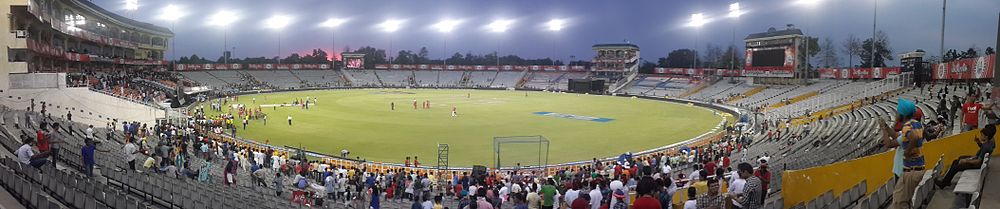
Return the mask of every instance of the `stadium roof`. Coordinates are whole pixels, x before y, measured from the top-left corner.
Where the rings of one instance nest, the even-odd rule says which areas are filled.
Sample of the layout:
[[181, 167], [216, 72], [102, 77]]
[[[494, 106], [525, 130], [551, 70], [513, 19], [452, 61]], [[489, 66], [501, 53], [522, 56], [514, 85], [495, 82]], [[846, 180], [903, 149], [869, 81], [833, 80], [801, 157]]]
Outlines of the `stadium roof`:
[[773, 28], [769, 28], [768, 32], [749, 34], [745, 39], [745, 40], [765, 38], [772, 37], [784, 36], [795, 35], [803, 35], [802, 31], [800, 29], [796, 28], [791, 28], [791, 27], [784, 30], [777, 30]]
[[73, 2], [80, 4], [85, 9], [91, 9], [100, 14], [105, 15], [117, 21], [133, 26], [142, 27], [142, 28], [161, 33], [172, 35], [175, 34], [167, 28], [148, 23], [137, 21], [117, 14], [113, 12], [107, 10], [95, 4], [88, 0], [74, 0]]
[[639, 49], [639, 47], [637, 45], [629, 43], [618, 43], [614, 44], [596, 44], [591, 47], [595, 49], [598, 48], [632, 48]]

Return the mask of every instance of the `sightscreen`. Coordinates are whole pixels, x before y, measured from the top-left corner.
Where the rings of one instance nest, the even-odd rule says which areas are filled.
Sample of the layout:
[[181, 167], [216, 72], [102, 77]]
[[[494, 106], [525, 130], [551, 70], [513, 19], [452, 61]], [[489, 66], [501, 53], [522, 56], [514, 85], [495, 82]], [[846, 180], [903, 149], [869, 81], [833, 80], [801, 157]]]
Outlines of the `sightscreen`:
[[752, 66], [757, 67], [775, 67], [784, 65], [785, 55], [785, 50], [782, 48], [778, 49], [774, 49], [754, 51], [752, 55]]

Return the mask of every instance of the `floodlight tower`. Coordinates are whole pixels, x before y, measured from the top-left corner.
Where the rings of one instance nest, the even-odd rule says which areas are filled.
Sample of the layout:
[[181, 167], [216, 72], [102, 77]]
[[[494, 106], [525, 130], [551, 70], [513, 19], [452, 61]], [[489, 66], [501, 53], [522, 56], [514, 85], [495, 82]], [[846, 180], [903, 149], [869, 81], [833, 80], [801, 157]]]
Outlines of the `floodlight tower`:
[[691, 19], [687, 26], [695, 28], [696, 35], [695, 36], [695, 46], [693, 50], [694, 56], [694, 63], [692, 64], [692, 68], [697, 68], [698, 56], [697, 49], [699, 44], [698, 43], [698, 37], [700, 32], [700, 28], [705, 24], [708, 22], [705, 18], [703, 13], [696, 13], [691, 15]]
[[444, 34], [443, 41], [443, 48], [442, 52], [443, 56], [442, 59], [444, 65], [447, 65], [448, 54], [447, 49], [447, 43], [448, 35], [462, 22], [459, 20], [443, 20], [433, 25], [438, 31]]
[[124, 8], [127, 12], [127, 16], [129, 16], [129, 18], [134, 18], [134, 12], [138, 9], [139, 5], [138, 0], [124, 0]]
[[[171, 27], [171, 31], [174, 31], [176, 21], [187, 15], [176, 5], [168, 5], [162, 9], [159, 18], [160, 19], [170, 22]], [[177, 49], [176, 46], [176, 42], [177, 38], [175, 37], [171, 42], [171, 61], [175, 66], [176, 62], [176, 53]]]
[[266, 27], [276, 30], [277, 36], [277, 48], [278, 52], [277, 56], [278, 58], [277, 62], [280, 66], [281, 62], [281, 39], [282, 29], [289, 24], [292, 20], [292, 18], [287, 16], [281, 15], [275, 15], [265, 21]]
[[547, 29], [552, 32], [553, 32], [554, 36], [552, 42], [552, 63], [551, 65], [555, 66], [556, 54], [556, 41], [558, 37], [556, 37], [561, 30], [565, 27], [566, 21], [562, 19], [552, 19], [546, 23]]
[[391, 20], [387, 20], [377, 26], [381, 29], [381, 30], [389, 34], [389, 52], [387, 52], [388, 57], [389, 55], [389, 60], [390, 68], [391, 68], [393, 61], [392, 57], [391, 57], [393, 45], [392, 35], [395, 31], [399, 30], [402, 26], [403, 21], [401, 20], [389, 19]]
[[[490, 29], [489, 30], [495, 33], [502, 33], [508, 30], [513, 23], [513, 20], [506, 20], [502, 19], [500, 20], [496, 20], [492, 22], [488, 25], [486, 26]], [[499, 55], [500, 47], [499, 38], [497, 38], [497, 48], [495, 52], [496, 60], [496, 64], [499, 68], [500, 64], [500, 53]]]
[[[799, 53], [805, 53], [805, 57], [806, 71], [810, 70], [811, 65], [810, 60], [810, 56], [809, 52], [810, 46], [810, 38], [808, 35], [809, 25], [807, 20], [806, 22], [805, 29], [803, 33], [805, 37], [804, 41], [805, 43], [805, 50]], [[822, 0], [796, 0], [795, 3], [802, 6], [806, 7], [807, 9], [811, 9], [815, 8], [819, 4], [820, 4]]]
[[225, 52], [228, 47], [228, 25], [236, 21], [238, 18], [237, 14], [233, 12], [225, 10], [222, 10], [209, 17], [209, 25], [222, 27], [224, 33], [223, 50], [223, 54], [224, 64], [228, 64], [228, 57]]
[[[731, 55], [730, 53], [731, 58], [730, 65], [730, 71], [735, 69], [736, 54], [735, 39], [736, 35], [735, 31], [738, 23], [734, 21], [732, 32], [731, 46], [733, 47]], [[741, 15], [745, 14], [745, 12], [741, 10], [740, 3], [739, 2], [730, 4], [728, 17], [733, 19], [738, 20]]]
[[336, 40], [336, 36], [335, 29], [346, 22], [347, 20], [346, 19], [338, 18], [331, 18], [320, 24], [323, 27], [330, 28], [331, 30], [331, 36], [332, 41], [331, 50], [330, 52], [332, 56], [331, 57], [331, 69], [335, 69], [336, 60], [335, 47]]

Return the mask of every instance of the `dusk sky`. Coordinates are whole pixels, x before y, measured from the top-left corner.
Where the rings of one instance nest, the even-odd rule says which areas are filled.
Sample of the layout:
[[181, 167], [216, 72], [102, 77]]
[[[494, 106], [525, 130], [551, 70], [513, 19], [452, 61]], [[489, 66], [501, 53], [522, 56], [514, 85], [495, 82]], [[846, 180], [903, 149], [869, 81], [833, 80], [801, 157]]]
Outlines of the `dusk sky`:
[[[442, 58], [442, 43], [447, 39], [448, 56], [456, 52], [481, 54], [492, 53], [499, 44], [501, 54], [514, 54], [527, 58], [551, 57], [554, 50], [556, 59], [567, 60], [573, 55], [578, 59], [590, 59], [594, 54], [590, 48], [592, 44], [629, 42], [639, 45], [644, 59], [652, 61], [676, 49], [696, 47], [703, 51], [706, 44], [727, 45], [731, 43], [734, 28], [738, 47], [747, 34], [766, 31], [768, 27], [784, 28], [786, 24], [794, 24], [812, 36], [834, 38], [842, 65], [848, 65], [839, 44], [851, 33], [863, 39], [871, 36], [875, 0], [823, 0], [813, 7], [793, 4], [793, 0], [738, 0], [746, 14], [738, 19], [726, 18], [731, 0], [548, 0], [457, 0], [435, 1], [413, 0], [365, 0], [339, 1], [317, 0], [175, 0], [163, 1], [139, 0], [140, 6], [137, 11], [126, 14], [122, 0], [92, 0], [106, 9], [144, 21], [167, 27], [172, 24], [157, 18], [162, 8], [169, 4], [178, 5], [188, 13], [174, 27], [177, 57], [195, 53], [213, 60], [222, 54], [223, 29], [206, 24], [209, 16], [222, 9], [237, 12], [239, 19], [229, 27], [229, 46], [236, 47], [235, 57], [274, 57], [277, 53], [277, 31], [263, 27], [264, 20], [280, 13], [295, 19], [281, 34], [282, 57], [294, 52], [304, 53], [314, 48], [331, 49], [331, 29], [317, 27], [320, 23], [331, 17], [348, 18], [348, 22], [336, 29], [336, 45], [338, 54], [345, 44], [353, 49], [367, 45], [387, 49], [392, 39], [394, 51], [405, 49], [416, 51], [425, 45], [434, 59]], [[942, 0], [878, 0], [878, 28], [888, 34], [894, 55], [923, 48], [931, 56], [939, 55]], [[945, 49], [976, 47], [980, 50], [996, 44], [998, 14], [1000, 7], [999, 0], [953, 0], [948, 2]], [[430, 25], [444, 19], [463, 19], [456, 30], [447, 35], [432, 29]], [[514, 19], [513, 28], [503, 33], [490, 32], [483, 27], [496, 19]], [[388, 19], [398, 19], [406, 21], [400, 30], [390, 34], [379, 30], [376, 25]], [[692, 13], [703, 12], [711, 21], [699, 29], [685, 26]], [[568, 23], [563, 30], [556, 32], [548, 31], [543, 24], [553, 18], [567, 19]], [[889, 65], [899, 65], [897, 60]]]

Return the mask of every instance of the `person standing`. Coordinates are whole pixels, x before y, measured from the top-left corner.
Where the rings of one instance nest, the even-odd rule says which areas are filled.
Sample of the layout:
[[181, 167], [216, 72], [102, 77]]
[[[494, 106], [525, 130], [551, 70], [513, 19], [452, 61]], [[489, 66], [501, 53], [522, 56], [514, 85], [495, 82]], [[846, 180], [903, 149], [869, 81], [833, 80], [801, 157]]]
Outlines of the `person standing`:
[[922, 151], [923, 139], [923, 125], [915, 115], [917, 109], [914, 102], [904, 99], [899, 99], [897, 105], [897, 121], [903, 122], [901, 129], [897, 132], [883, 122], [879, 123], [882, 133], [882, 144], [890, 148], [897, 147], [894, 159], [893, 172], [898, 178], [893, 194], [892, 202], [889, 208], [899, 209], [911, 207], [910, 202], [914, 189], [919, 183], [922, 178], [924, 173], [925, 161]]
[[138, 156], [140, 153], [138, 148], [133, 142], [133, 138], [131, 137], [126, 137], [126, 144], [122, 147], [127, 163], [128, 161], [129, 168], [131, 171], [135, 171], [136, 169], [135, 165], [135, 161]]
[[963, 120], [962, 131], [969, 131], [978, 128], [978, 124], [981, 110], [982, 110], [983, 106], [982, 104], [975, 102], [977, 96], [971, 95], [966, 98], [966, 102], [962, 106]]
[[529, 189], [526, 198], [528, 204], [527, 208], [532, 209], [540, 209], [542, 204], [541, 198], [537, 190], [531, 189]]
[[704, 195], [697, 197], [696, 203], [697, 209], [724, 209], [724, 198], [719, 194], [720, 187], [720, 183], [715, 179], [707, 179], [707, 187], [708, 191]]
[[[634, 209], [661, 209], [662, 207], [659, 201], [655, 196], [654, 191], [657, 186], [652, 177], [644, 176], [636, 185], [637, 198], [634, 201], [631, 208]], [[620, 190], [616, 190], [614, 193], [614, 197], [620, 202], [624, 202], [626, 196], [624, 191]], [[617, 208], [626, 208], [624, 207], [614, 207]]]
[[281, 172], [275, 172], [275, 177], [273, 180], [275, 190], [276, 194], [277, 197], [281, 198], [284, 186], [284, 182]]
[[451, 112], [451, 116], [454, 117], [458, 116], [457, 115], [457, 107], [453, 107]]
[[545, 183], [546, 184], [541, 187], [541, 192], [543, 201], [542, 205], [542, 209], [553, 209], [554, 201], [555, 203], [555, 198], [557, 191], [554, 185], [555, 184], [553, 180], [551, 179], [547, 179]]
[[88, 177], [92, 177], [93, 173], [93, 169], [95, 164], [95, 152], [99, 151], [102, 152], [109, 152], [109, 150], [99, 150], [96, 145], [92, 138], [84, 138], [85, 144], [81, 149], [81, 156], [83, 164], [83, 171]]
[[763, 191], [762, 188], [762, 181], [757, 177], [753, 175], [755, 169], [748, 163], [740, 163], [737, 167], [739, 171], [739, 176], [746, 180], [742, 193], [729, 197], [735, 200], [738, 200], [742, 207], [735, 207], [733, 208], [746, 209], [760, 209], [763, 205], [763, 199], [761, 199]]
[[291, 115], [288, 115], [287, 119], [289, 127], [290, 126], [292, 125], [292, 119], [293, 119]]

